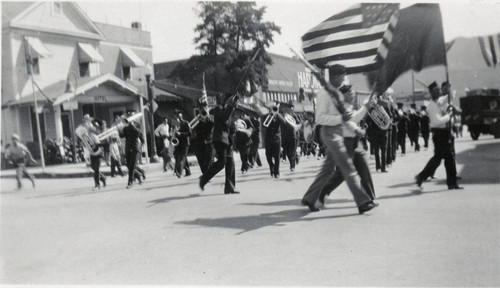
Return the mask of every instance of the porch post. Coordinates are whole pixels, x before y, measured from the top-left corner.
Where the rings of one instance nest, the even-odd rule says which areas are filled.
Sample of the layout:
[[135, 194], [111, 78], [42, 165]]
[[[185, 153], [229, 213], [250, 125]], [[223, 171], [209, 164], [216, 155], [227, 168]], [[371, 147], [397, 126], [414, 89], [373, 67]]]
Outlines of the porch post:
[[145, 114], [142, 95], [140, 95], [140, 101], [139, 99], [140, 106], [140, 110], [142, 113], [141, 121], [142, 127], [143, 138], [145, 139], [145, 151], [146, 163], [150, 163], [148, 152], [147, 135], [146, 131], [145, 118]]
[[54, 111], [55, 124], [56, 132], [56, 138], [58, 142], [60, 138], [62, 140], [64, 136], [63, 133], [62, 124], [61, 113], [61, 109], [60, 105], [56, 105], [58, 106], [53, 107]]

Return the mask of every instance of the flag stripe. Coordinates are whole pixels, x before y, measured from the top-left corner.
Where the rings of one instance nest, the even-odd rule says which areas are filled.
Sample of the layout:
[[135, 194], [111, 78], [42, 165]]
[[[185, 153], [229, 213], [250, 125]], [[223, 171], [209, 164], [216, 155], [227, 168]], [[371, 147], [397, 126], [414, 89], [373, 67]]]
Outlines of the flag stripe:
[[385, 32], [380, 32], [375, 34], [354, 37], [345, 39], [335, 40], [327, 42], [317, 44], [303, 49], [305, 53], [309, 53], [318, 51], [331, 48], [340, 48], [344, 50], [350, 49], [352, 48], [344, 46], [349, 46], [354, 44], [358, 44], [362, 43], [375, 41], [379, 44]]
[[302, 46], [306, 59], [321, 67], [330, 66], [336, 64], [342, 65], [346, 67], [347, 71], [360, 71], [363, 69], [370, 69], [379, 64], [380, 60], [387, 56], [389, 45], [393, 37], [392, 31], [398, 20], [398, 16], [399, 4], [380, 4], [362, 3], [350, 8], [350, 9], [335, 15], [309, 30], [302, 38]]
[[485, 40], [483, 36], [480, 36], [478, 37], [480, 46], [483, 56], [484, 59], [488, 67], [491, 67], [492, 65], [492, 57], [485, 44]]
[[495, 50], [494, 39], [492, 35], [488, 37], [489, 44], [491, 52], [492, 58], [493, 67], [495, 67], [498, 62], [498, 60], [497, 55]]
[[307, 41], [303, 41], [303, 48], [309, 47], [319, 43], [328, 42], [335, 40], [342, 39], [346, 39], [356, 37], [361, 35], [365, 35], [379, 33], [386, 31], [387, 27], [387, 24], [380, 24], [382, 25], [378, 25], [368, 28], [362, 28], [345, 31], [335, 33], [315, 38]]

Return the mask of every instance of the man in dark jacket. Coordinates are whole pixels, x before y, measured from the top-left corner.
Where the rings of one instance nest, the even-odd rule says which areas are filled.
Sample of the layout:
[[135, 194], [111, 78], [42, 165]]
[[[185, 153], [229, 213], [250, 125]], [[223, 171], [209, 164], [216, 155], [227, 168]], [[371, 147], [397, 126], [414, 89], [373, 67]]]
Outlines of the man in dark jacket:
[[260, 141], [260, 127], [261, 123], [260, 118], [259, 116], [255, 116], [251, 118], [253, 129], [251, 137], [251, 141], [249, 161], [250, 167], [252, 167], [256, 164], [259, 168], [263, 165], [262, 164], [258, 150], [259, 149]]
[[430, 119], [427, 112], [427, 107], [425, 106], [421, 106], [420, 116], [420, 121], [421, 133], [424, 140], [424, 148], [427, 149], [428, 147], [429, 138], [430, 134]]
[[249, 162], [250, 158], [250, 150], [252, 142], [251, 138], [253, 131], [253, 125], [250, 118], [244, 111], [241, 115], [241, 118], [237, 119], [238, 123], [245, 123], [246, 128], [244, 127], [237, 127], [240, 125], [236, 123], [235, 129], [236, 127], [235, 134], [235, 147], [240, 155], [240, 158], [242, 163], [241, 170], [242, 174], [246, 173], [250, 166]]
[[219, 105], [210, 111], [210, 114], [214, 116], [213, 145], [215, 150], [217, 161], [211, 164], [206, 172], [200, 178], [199, 185], [202, 191], [204, 190], [204, 186], [217, 174], [225, 167], [225, 181], [224, 194], [238, 194], [239, 192], [235, 190], [235, 172], [231, 134], [234, 132], [231, 128], [231, 115], [235, 107], [238, 96], [227, 95], [223, 105]]
[[420, 114], [416, 109], [416, 104], [411, 104], [411, 108], [409, 114], [410, 121], [408, 127], [408, 135], [410, 139], [410, 143], [415, 145], [415, 152], [421, 151], [420, 150], [419, 140], [420, 130]]
[[[124, 118], [124, 123], [125, 127], [119, 132], [120, 137], [125, 138], [125, 152], [126, 162], [128, 170], [128, 183], [127, 188], [131, 188], [136, 171], [136, 166], [137, 156], [140, 151], [140, 147], [141, 143], [144, 143], [144, 140], [142, 132], [139, 127], [139, 124], [133, 121], [129, 122]], [[139, 182], [141, 181], [139, 177]]]
[[295, 166], [298, 159], [296, 153], [298, 142], [298, 132], [300, 128], [300, 120], [298, 116], [294, 112], [293, 108], [293, 104], [292, 104], [288, 113], [294, 120], [295, 123], [290, 123], [286, 121], [282, 128], [282, 135], [283, 139], [282, 140], [283, 154], [287, 157], [290, 164], [290, 169], [292, 172], [295, 170]]
[[190, 129], [189, 122], [185, 121], [181, 112], [179, 111], [177, 115], [177, 120], [179, 123], [179, 127], [178, 131], [174, 135], [178, 140], [178, 146], [177, 144], [174, 150], [175, 168], [175, 173], [178, 178], [180, 178], [184, 169], [186, 171], [185, 175], [186, 177], [191, 175], [191, 173], [187, 159], [188, 150], [190, 145], [191, 127]]
[[410, 120], [406, 112], [403, 111], [403, 103], [397, 103], [398, 108], [397, 112], [399, 116], [398, 127], [398, 131], [397, 138], [398, 146], [401, 147], [401, 156], [405, 155], [406, 151], [406, 138], [408, 131], [408, 123]]
[[280, 162], [281, 138], [281, 126], [286, 124], [284, 118], [280, 115], [278, 106], [273, 106], [272, 111], [268, 115], [266, 120], [269, 120], [263, 124], [266, 128], [265, 135], [265, 144], [266, 156], [270, 171], [271, 177], [278, 178], [280, 177], [280, 168], [279, 170]]
[[213, 160], [212, 134], [213, 132], [214, 122], [208, 114], [208, 105], [206, 101], [200, 103], [201, 114], [199, 124], [194, 128], [196, 137], [195, 138], [195, 150], [196, 155], [202, 174], [206, 172], [211, 164]]

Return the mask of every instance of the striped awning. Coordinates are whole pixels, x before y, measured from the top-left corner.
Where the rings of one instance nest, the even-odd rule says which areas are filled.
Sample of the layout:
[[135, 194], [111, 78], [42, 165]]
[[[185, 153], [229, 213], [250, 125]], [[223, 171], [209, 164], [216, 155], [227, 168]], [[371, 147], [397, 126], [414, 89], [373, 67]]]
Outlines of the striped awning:
[[104, 62], [104, 59], [92, 45], [85, 43], [78, 43], [79, 53], [78, 52], [78, 57], [79, 63], [100, 63]]
[[123, 66], [136, 67], [141, 67], [145, 66], [145, 64], [130, 48], [124, 47], [120, 47], [121, 52], [122, 56], [122, 64]]
[[49, 57], [52, 55], [50, 52], [44, 45], [40, 40], [39, 38], [26, 36], [25, 39], [29, 50], [25, 53], [33, 55], [31, 56], [37, 55], [42, 58]]

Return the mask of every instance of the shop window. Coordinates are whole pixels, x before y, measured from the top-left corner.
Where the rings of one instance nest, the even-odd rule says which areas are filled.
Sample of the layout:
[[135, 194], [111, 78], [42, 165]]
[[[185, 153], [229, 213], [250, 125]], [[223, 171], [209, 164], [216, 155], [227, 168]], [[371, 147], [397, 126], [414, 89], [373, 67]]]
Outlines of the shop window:
[[130, 66], [123, 66], [122, 69], [123, 75], [123, 79], [126, 80], [130, 80], [131, 78], [131, 71]]
[[79, 66], [80, 77], [86, 77], [90, 76], [89, 67], [90, 63], [88, 62], [84, 63], [80, 63]]
[[31, 58], [31, 63], [29, 57], [26, 57], [29, 59], [26, 59], [27, 69], [27, 73], [28, 75], [32, 75], [32, 69], [33, 71], [33, 75], [39, 75], [40, 73], [39, 63], [39, 59], [37, 56], [36, 58], [34, 57]]
[[94, 105], [92, 104], [83, 104], [82, 107], [82, 111], [83, 115], [89, 114], [89, 116], [94, 117]]

